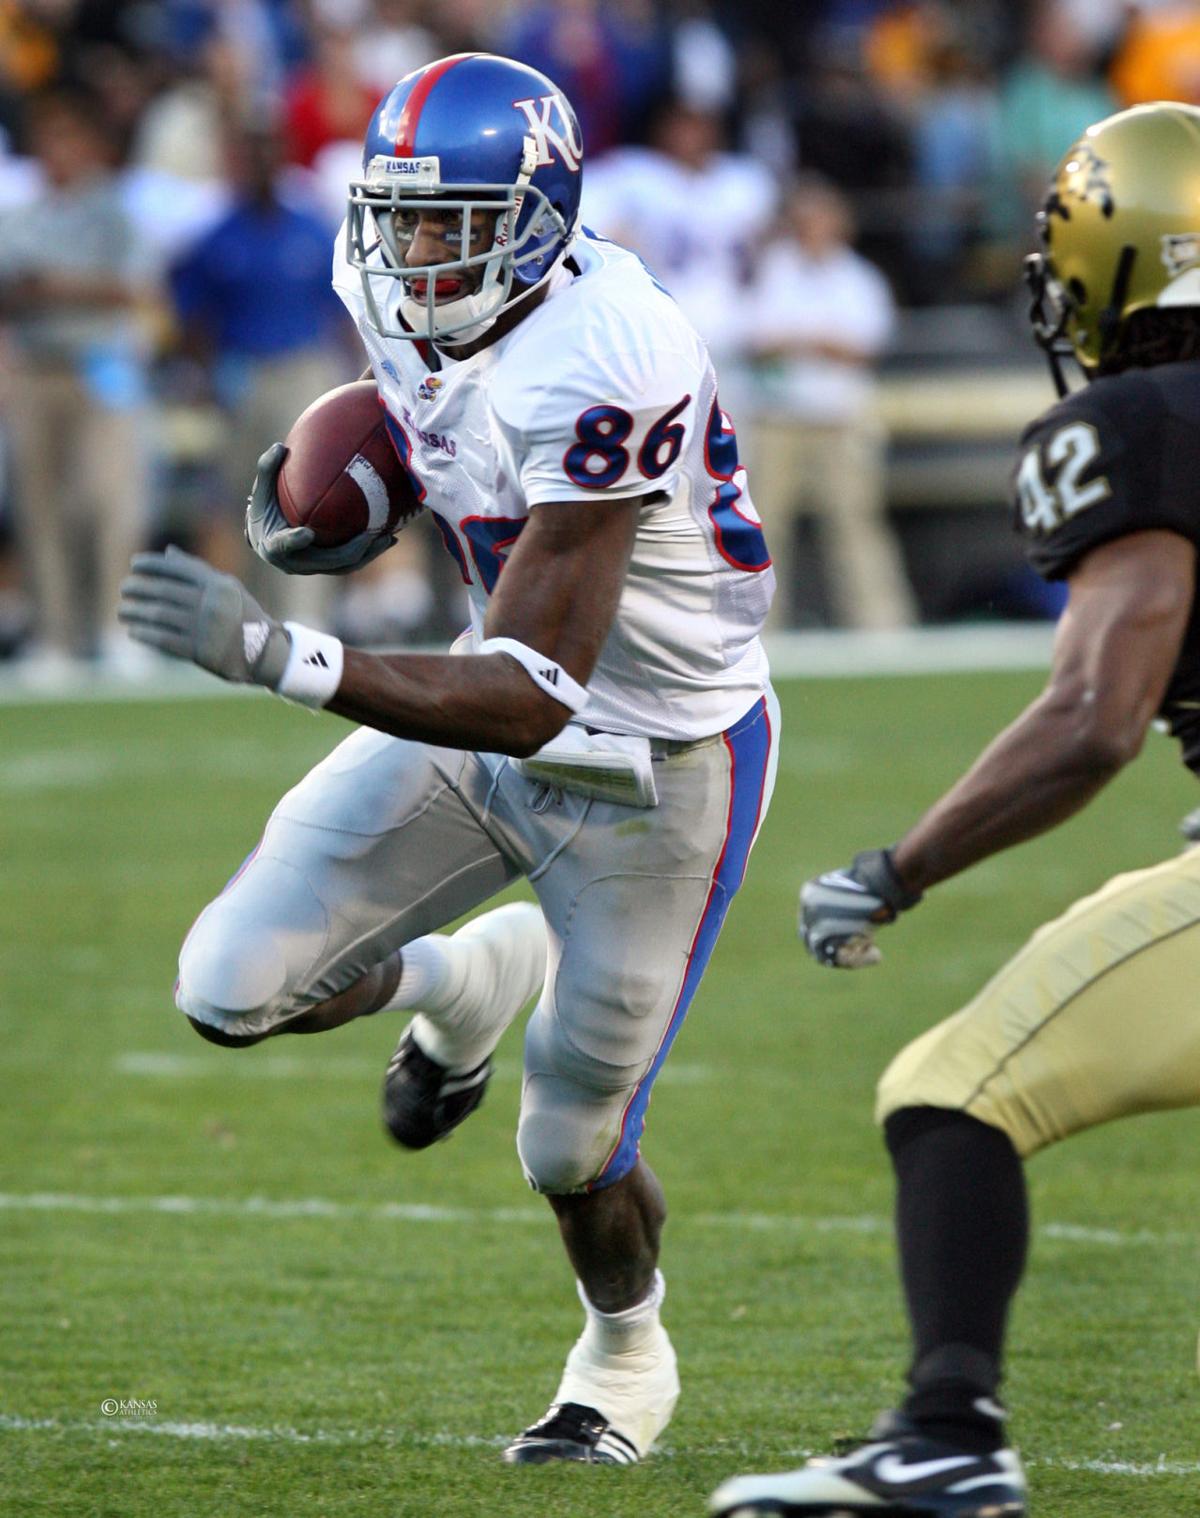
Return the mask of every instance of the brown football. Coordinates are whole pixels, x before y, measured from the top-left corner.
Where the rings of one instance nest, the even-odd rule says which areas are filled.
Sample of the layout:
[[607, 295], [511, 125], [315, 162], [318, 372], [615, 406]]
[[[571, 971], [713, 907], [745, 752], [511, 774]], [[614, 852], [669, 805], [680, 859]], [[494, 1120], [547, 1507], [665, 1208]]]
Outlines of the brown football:
[[276, 497], [289, 524], [313, 528], [315, 547], [339, 546], [364, 531], [395, 532], [422, 509], [414, 480], [401, 463], [388, 431], [386, 414], [373, 380], [360, 380], [329, 391], [313, 402], [295, 422], [284, 441], [289, 451], [278, 477]]

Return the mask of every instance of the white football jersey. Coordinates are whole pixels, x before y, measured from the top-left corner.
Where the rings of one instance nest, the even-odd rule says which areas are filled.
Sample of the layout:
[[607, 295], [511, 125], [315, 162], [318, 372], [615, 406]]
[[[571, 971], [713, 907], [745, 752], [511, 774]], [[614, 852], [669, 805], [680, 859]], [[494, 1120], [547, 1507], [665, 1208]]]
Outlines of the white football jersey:
[[647, 495], [615, 620], [587, 686], [589, 702], [576, 721], [611, 732], [690, 740], [723, 731], [767, 689], [767, 664], [758, 635], [773, 592], [774, 576], [729, 417], [719, 408], [714, 370], [701, 339], [636, 256], [601, 237], [579, 234], [546, 299], [505, 336], [469, 359], [454, 361], [428, 344], [381, 338], [368, 322], [359, 274], [349, 266], [339, 237], [333, 283], [359, 327], [397, 447], [468, 588], [475, 637], [480, 638], [490, 593], [532, 509], [560, 502]]

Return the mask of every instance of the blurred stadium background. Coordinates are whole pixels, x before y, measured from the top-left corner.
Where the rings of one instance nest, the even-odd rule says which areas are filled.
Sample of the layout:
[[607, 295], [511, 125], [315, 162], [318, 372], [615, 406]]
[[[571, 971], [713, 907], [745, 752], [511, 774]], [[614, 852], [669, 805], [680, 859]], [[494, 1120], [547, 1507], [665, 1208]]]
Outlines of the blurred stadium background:
[[[101, 668], [124, 679], [147, 673], [111, 625], [112, 567], [129, 545], [177, 540], [244, 572], [237, 520], [255, 456], [316, 393], [361, 368], [354, 332], [326, 285], [326, 256], [372, 104], [401, 73], [447, 51], [484, 48], [523, 58], [550, 73], [577, 103], [588, 151], [585, 219], [639, 249], [701, 327], [712, 346], [782, 575], [776, 629], [1047, 618], [1057, 602], [1021, 565], [1002, 507], [1013, 439], [1052, 393], [1026, 329], [1019, 271], [1047, 174], [1082, 126], [1121, 105], [1152, 98], [1200, 99], [1200, 15], [1195, 6], [1118, 0], [792, 0], [3, 0], [0, 9], [0, 479], [0, 657], [41, 687]], [[429, 641], [455, 629], [461, 612], [431, 532], [419, 529], [369, 577], [286, 606], [364, 643]], [[81, 523], [71, 574], [88, 574], [93, 606], [69, 625], [44, 608], [45, 539], [67, 535]], [[91, 255], [121, 284], [103, 300], [64, 281], [100, 207], [108, 244]], [[51, 527], [40, 498], [90, 493], [70, 472], [68, 435], [88, 438], [91, 497]], [[83, 379], [62, 422], [39, 378], [63, 368]], [[50, 481], [20, 442], [58, 437], [63, 474]], [[86, 188], [93, 213], [77, 221], [61, 205]]]
[[[1162, 858], [1194, 787], [1162, 743], [1067, 828], [946, 885], [864, 984], [807, 966], [792, 935], [794, 889], [805, 875], [897, 832], [1037, 690], [1055, 606], [1025, 570], [1007, 526], [1006, 477], [1018, 431], [1053, 395], [1027, 331], [1018, 273], [1048, 170], [1087, 122], [1141, 98], [1200, 99], [1198, 7], [1102, 0], [712, 0], [0, 0], [0, 1067], [7, 1098], [0, 1108], [0, 1512], [111, 1518], [365, 1512], [680, 1518], [733, 1468], [784, 1464], [864, 1427], [894, 1397], [905, 1345], [887, 1221], [891, 1182], [869, 1115], [874, 1078], [901, 1041], [960, 1004], [1036, 925], [1113, 872]], [[495, 1446], [544, 1404], [577, 1311], [542, 1210], [524, 1189], [512, 1149], [520, 1032], [507, 1036], [494, 1094], [455, 1142], [409, 1164], [380, 1138], [374, 1103], [396, 1029], [384, 1020], [226, 1057], [191, 1038], [169, 1005], [177, 950], [191, 918], [251, 845], [273, 800], [341, 736], [345, 725], [127, 658], [103, 591], [112, 545], [181, 541], [243, 571], [239, 511], [255, 456], [318, 391], [363, 367], [327, 282], [328, 252], [367, 114], [396, 76], [438, 54], [477, 47], [527, 58], [562, 83], [585, 118], [591, 223], [636, 244], [707, 331], [772, 543], [789, 566], [772, 637], [778, 671], [841, 677], [780, 681], [788, 732], [774, 809], [718, 954], [655, 1102], [647, 1148], [671, 1195], [667, 1318], [685, 1363], [686, 1391], [662, 1458], [608, 1481], [603, 1472], [500, 1472]], [[1174, 1516], [1195, 1510], [1195, 1121], [1176, 1113], [1085, 1135], [1035, 1166], [1036, 1251], [1014, 1333], [1011, 1393], [1042, 1514]], [[415, 525], [377, 570], [303, 613], [363, 642], [429, 643], [457, 630], [462, 612], [431, 535]], [[28, 453], [55, 464], [77, 444], [84, 419], [98, 428], [73, 491], [106, 459], [110, 492], [38, 529]], [[64, 637], [35, 619], [30, 555], [55, 535], [92, 608]], [[72, 238], [38, 242], [42, 213], [57, 215], [116, 277], [100, 310], [70, 306]], [[87, 213], [54, 185], [87, 179]]]

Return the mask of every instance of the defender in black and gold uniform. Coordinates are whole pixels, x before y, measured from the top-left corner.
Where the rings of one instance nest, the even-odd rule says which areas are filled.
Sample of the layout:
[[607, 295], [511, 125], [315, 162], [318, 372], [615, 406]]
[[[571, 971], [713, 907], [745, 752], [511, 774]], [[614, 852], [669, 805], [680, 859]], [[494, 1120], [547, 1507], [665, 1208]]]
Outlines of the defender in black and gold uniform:
[[[1062, 398], [1025, 432], [1013, 478], [1015, 520], [1034, 568], [1070, 587], [1047, 688], [893, 849], [862, 852], [851, 865], [807, 883], [802, 893], [801, 930], [809, 951], [823, 964], [852, 969], [878, 961], [873, 931], [919, 901], [924, 891], [994, 853], [1050, 829], [1083, 807], [1138, 751], [1153, 719], [1165, 718], [1189, 766], [1200, 772], [1200, 193], [1200, 109], [1166, 103], [1133, 108], [1093, 126], [1063, 159], [1040, 220], [1044, 251], [1030, 260], [1036, 336], [1049, 353]], [[915, 1345], [908, 1398], [858, 1451], [783, 1475], [731, 1479], [712, 1499], [718, 1515], [886, 1513], [948, 1518], [1020, 1518], [1026, 1511], [1024, 1474], [1004, 1438], [1004, 1412], [996, 1400], [1007, 1311], [1023, 1272], [1028, 1234], [1023, 1158], [1095, 1124], [1154, 1109], [1200, 1105], [1200, 847], [1153, 868], [1120, 876], [1040, 930], [967, 1007], [905, 1048], [882, 1078], [877, 1108], [898, 1177], [898, 1244]], [[1060, 363], [1072, 356], [1091, 383], [1067, 395]]]

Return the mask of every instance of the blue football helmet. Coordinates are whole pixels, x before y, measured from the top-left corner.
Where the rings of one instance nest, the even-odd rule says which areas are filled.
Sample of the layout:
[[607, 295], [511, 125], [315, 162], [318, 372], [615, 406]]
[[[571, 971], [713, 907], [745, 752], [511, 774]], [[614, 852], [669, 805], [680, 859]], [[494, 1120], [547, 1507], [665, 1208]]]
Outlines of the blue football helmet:
[[[468, 52], [444, 58], [406, 75], [377, 107], [365, 138], [362, 180], [351, 183], [347, 235], [347, 259], [360, 272], [369, 320], [379, 334], [397, 339], [469, 342], [486, 332], [499, 316], [547, 279], [575, 233], [581, 190], [582, 142], [571, 103], [543, 73], [510, 59]], [[459, 250], [461, 258], [439, 264], [407, 265], [406, 256], [421, 217], [435, 210], [443, 227], [439, 238]]]

